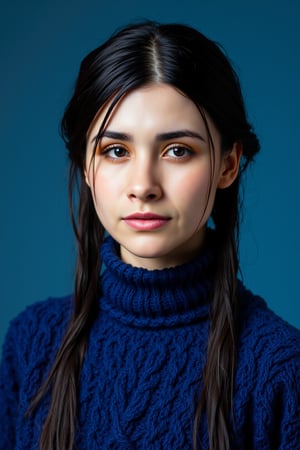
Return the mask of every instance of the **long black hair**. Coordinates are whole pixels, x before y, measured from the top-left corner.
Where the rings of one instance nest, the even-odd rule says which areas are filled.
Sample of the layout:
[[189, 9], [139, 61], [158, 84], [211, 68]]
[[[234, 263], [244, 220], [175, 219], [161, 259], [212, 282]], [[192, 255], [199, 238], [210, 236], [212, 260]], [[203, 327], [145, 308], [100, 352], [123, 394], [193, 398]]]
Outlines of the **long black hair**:
[[[74, 312], [48, 377], [33, 402], [33, 408], [47, 392], [51, 392], [51, 403], [40, 441], [40, 450], [72, 450], [74, 443], [77, 408], [77, 394], [80, 372], [85, 353], [88, 334], [95, 315], [97, 301], [100, 291], [99, 269], [101, 265], [99, 247], [104, 235], [104, 230], [95, 212], [91, 193], [84, 179], [87, 133], [100, 108], [112, 98], [109, 114], [113, 113], [114, 106], [129, 92], [151, 83], [165, 83], [176, 88], [194, 102], [205, 119], [205, 114], [209, 115], [221, 135], [221, 152], [227, 152], [236, 142], [243, 147], [243, 155], [239, 175], [230, 187], [217, 191], [212, 213], [218, 250], [218, 261], [212, 298], [210, 329], [207, 346], [207, 357], [203, 374], [199, 374], [203, 380], [201, 393], [195, 411], [194, 431], [193, 440], [195, 449], [198, 445], [199, 417], [206, 417], [211, 449], [229, 449], [233, 417], [233, 394], [236, 357], [236, 296], [238, 263], [239, 185], [242, 172], [259, 150], [259, 143], [248, 122], [238, 79], [227, 57], [218, 45], [194, 29], [184, 25], [144, 22], [126, 27], [117, 32], [101, 46], [90, 53], [82, 62], [74, 93], [66, 109], [62, 122], [62, 134], [70, 157], [70, 204], [73, 223], [78, 245], [78, 253], [74, 297]], [[74, 188], [79, 190], [78, 206], [74, 209]]]

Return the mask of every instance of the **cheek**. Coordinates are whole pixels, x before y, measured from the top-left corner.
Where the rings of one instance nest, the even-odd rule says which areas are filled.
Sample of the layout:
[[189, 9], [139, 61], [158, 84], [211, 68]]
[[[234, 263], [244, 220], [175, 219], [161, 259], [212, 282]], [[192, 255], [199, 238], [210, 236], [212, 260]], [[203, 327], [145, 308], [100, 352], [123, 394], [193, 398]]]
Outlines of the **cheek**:
[[176, 197], [179, 203], [184, 207], [188, 209], [195, 207], [198, 208], [205, 204], [207, 200], [209, 191], [210, 183], [210, 175], [208, 171], [199, 169], [201, 170], [195, 170], [177, 178], [174, 182], [172, 191], [176, 193]]
[[96, 167], [93, 175], [91, 175], [90, 179], [93, 179], [91, 186], [93, 193], [93, 198], [95, 203], [97, 204], [102, 203], [102, 202], [111, 192], [111, 187], [112, 182], [111, 177], [107, 176], [104, 171], [100, 171], [98, 167]]
[[93, 177], [89, 177], [89, 183], [95, 208], [97, 212], [97, 214], [101, 208], [102, 210], [102, 205], [105, 206], [105, 200], [109, 195], [110, 191], [111, 192], [109, 184], [103, 178], [103, 177], [96, 176], [94, 180], [93, 181]]
[[108, 219], [116, 210], [117, 204], [121, 196], [121, 188], [118, 182], [116, 176], [108, 176], [107, 174], [103, 175], [98, 172], [95, 179], [94, 189], [93, 196], [94, 205], [100, 220], [104, 219], [104, 218]]

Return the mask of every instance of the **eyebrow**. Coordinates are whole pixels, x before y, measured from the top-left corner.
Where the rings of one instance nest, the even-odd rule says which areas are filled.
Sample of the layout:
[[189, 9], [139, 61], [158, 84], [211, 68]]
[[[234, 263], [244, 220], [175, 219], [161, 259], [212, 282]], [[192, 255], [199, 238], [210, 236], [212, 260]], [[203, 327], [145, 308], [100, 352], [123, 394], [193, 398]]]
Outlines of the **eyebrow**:
[[[161, 133], [155, 136], [155, 142], [166, 141], [186, 137], [196, 138], [204, 142], [206, 142], [203, 136], [196, 132], [190, 130], [184, 129], [186, 130], [170, 131], [172, 132]], [[105, 130], [99, 135], [97, 135], [92, 138], [91, 143], [93, 143], [96, 139], [106, 137], [112, 139], [133, 142], [133, 136], [125, 133], [109, 130]]]

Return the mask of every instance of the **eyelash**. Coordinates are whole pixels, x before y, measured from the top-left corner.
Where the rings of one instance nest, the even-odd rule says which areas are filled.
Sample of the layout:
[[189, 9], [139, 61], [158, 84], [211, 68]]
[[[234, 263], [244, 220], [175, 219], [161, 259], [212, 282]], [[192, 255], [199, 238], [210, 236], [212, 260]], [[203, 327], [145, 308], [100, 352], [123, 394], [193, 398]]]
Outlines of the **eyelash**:
[[[183, 145], [178, 145], [180, 144], [174, 145], [174, 144], [168, 148], [164, 151], [162, 155], [170, 158], [174, 160], [185, 159], [186, 159], [191, 156], [194, 152], [189, 148]], [[129, 152], [126, 148], [121, 145], [115, 145], [117, 144], [106, 147], [101, 152], [100, 150], [100, 154], [103, 155], [112, 160], [116, 160], [126, 158], [129, 156]], [[178, 155], [168, 155], [169, 152], [174, 152], [178, 151], [178, 150], [182, 152], [183, 150], [184, 154]], [[110, 153], [117, 150], [121, 150], [123, 154], [118, 156], [115, 153], [113, 157]]]

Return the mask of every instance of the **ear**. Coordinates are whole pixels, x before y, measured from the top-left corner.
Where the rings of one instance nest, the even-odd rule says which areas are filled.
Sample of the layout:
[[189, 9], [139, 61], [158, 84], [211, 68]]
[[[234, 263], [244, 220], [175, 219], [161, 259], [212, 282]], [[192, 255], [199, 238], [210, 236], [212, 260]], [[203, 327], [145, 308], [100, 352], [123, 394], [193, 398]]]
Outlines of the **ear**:
[[90, 182], [88, 176], [87, 170], [85, 169], [84, 168], [84, 173], [85, 181], [89, 188], [90, 186], [91, 188]]
[[223, 157], [221, 171], [218, 184], [218, 188], [223, 189], [229, 187], [234, 181], [237, 178], [239, 170], [240, 161], [242, 154], [242, 143], [236, 142], [230, 152], [226, 153]]

